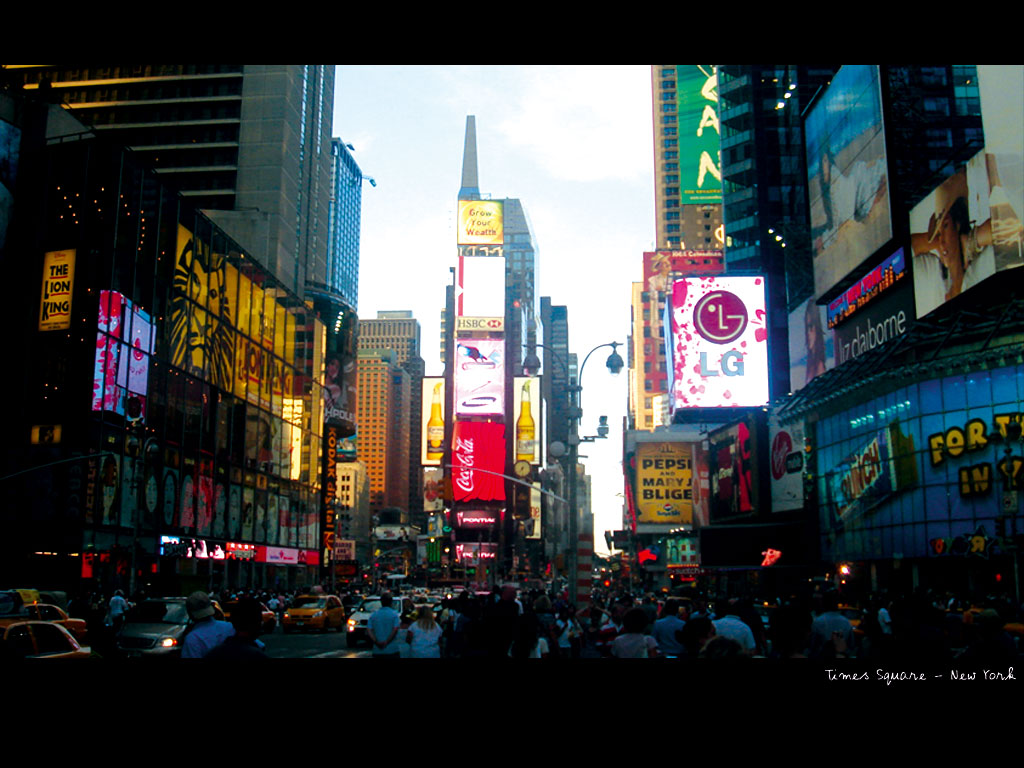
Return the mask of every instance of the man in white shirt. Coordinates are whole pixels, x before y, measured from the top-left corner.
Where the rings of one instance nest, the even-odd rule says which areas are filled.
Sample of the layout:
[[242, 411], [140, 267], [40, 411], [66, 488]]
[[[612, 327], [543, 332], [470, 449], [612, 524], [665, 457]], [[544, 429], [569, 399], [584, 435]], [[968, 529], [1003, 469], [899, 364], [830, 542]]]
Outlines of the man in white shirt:
[[735, 613], [737, 600], [732, 598], [724, 610], [724, 616], [713, 621], [716, 635], [726, 636], [739, 643], [744, 654], [752, 657], [756, 651], [756, 641], [750, 627]]
[[392, 607], [393, 599], [391, 593], [385, 592], [381, 597], [381, 607], [370, 616], [367, 623], [368, 627], [368, 634], [373, 645], [372, 654], [374, 658], [400, 658], [401, 652], [398, 637], [401, 621], [400, 615]]

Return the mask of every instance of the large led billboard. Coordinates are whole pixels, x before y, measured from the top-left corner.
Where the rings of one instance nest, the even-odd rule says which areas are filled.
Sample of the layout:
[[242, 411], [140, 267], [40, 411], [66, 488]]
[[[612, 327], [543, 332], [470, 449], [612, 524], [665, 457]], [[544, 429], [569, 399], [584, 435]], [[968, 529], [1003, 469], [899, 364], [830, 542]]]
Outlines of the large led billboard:
[[505, 317], [505, 258], [501, 256], [459, 256], [456, 292], [456, 317]]
[[753, 420], [744, 419], [735, 424], [709, 433], [710, 471], [711, 483], [710, 520], [712, 524], [728, 519], [755, 513], [758, 507], [758, 483], [757, 430]]
[[541, 403], [539, 377], [514, 377], [513, 386], [513, 401], [512, 424], [515, 430], [515, 461], [526, 461], [535, 465], [541, 463], [540, 453], [538, 449], [542, 422], [540, 409]]
[[492, 422], [457, 422], [454, 426], [452, 454], [452, 469], [453, 500], [457, 502], [474, 501], [505, 501], [505, 488], [503, 475], [505, 463], [505, 429], [503, 424]]
[[503, 201], [479, 200], [459, 200], [458, 205], [458, 245], [501, 245], [503, 241]]
[[683, 250], [643, 252], [644, 289], [650, 292], [665, 292], [671, 289], [673, 281], [688, 274], [717, 274], [724, 271], [724, 251], [716, 249], [687, 249]]
[[98, 328], [94, 366], [92, 410], [107, 410], [125, 415], [127, 398], [131, 396], [137, 399], [142, 409], [140, 415], [145, 416], [148, 381], [148, 362], [153, 350], [156, 329], [149, 314], [140, 309], [119, 292], [104, 290], [100, 293]]
[[1024, 245], [1022, 241], [1022, 217], [1024, 213], [1024, 68], [1020, 65], [978, 65], [978, 82], [986, 147], [957, 169], [911, 211], [910, 224], [917, 317], [922, 317], [995, 273], [1024, 265]]
[[455, 414], [459, 417], [482, 416], [503, 416], [505, 411], [504, 394], [504, 341], [500, 339], [471, 339], [458, 339], [456, 348], [454, 379], [455, 393]]
[[712, 276], [683, 278], [673, 284], [671, 311], [672, 361], [673, 377], [671, 390], [673, 411], [683, 408], [706, 407], [747, 407], [764, 405], [769, 400], [765, 286], [763, 277]]
[[679, 184], [682, 204], [722, 203], [722, 181], [720, 147], [720, 126], [718, 114], [718, 75], [716, 65], [676, 65], [677, 115], [680, 177]]
[[840, 69], [823, 95], [808, 113], [804, 121], [815, 289], [815, 297], [820, 298], [892, 237], [887, 161], [882, 113], [879, 69], [877, 65], [846, 65]]

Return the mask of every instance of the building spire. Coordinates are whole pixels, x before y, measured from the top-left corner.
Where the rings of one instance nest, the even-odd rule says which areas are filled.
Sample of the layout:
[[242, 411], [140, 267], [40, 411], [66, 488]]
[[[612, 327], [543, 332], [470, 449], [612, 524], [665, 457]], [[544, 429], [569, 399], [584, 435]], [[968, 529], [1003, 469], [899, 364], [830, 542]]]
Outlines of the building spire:
[[475, 116], [469, 115], [466, 120], [466, 127], [463, 160], [461, 186], [458, 196], [460, 200], [480, 200], [478, 175]]

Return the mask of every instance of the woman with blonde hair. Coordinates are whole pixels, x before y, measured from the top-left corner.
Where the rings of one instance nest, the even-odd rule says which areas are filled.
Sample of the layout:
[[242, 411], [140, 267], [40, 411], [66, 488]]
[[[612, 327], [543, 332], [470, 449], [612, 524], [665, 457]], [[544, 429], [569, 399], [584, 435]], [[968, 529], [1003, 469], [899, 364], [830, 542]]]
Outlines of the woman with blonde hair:
[[440, 658], [440, 641], [443, 631], [441, 626], [436, 622], [432, 606], [428, 604], [419, 606], [416, 620], [410, 625], [407, 633], [406, 640], [410, 647], [410, 658]]

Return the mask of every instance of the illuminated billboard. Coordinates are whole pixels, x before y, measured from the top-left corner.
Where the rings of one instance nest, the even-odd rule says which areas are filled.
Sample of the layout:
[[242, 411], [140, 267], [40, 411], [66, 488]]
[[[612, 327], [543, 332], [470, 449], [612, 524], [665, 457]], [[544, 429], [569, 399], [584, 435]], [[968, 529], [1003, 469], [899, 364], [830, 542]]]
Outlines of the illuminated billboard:
[[456, 290], [456, 314], [458, 318], [463, 316], [488, 318], [495, 317], [505, 318], [505, 258], [501, 256], [459, 256]]
[[716, 274], [724, 272], [724, 251], [713, 249], [688, 249], [684, 250], [643, 252], [644, 290], [665, 292], [671, 289], [674, 280], [690, 274]]
[[42, 292], [38, 330], [42, 331], [68, 329], [71, 323], [71, 308], [76, 250], [46, 252], [44, 258]]
[[539, 379], [535, 377], [514, 377], [513, 386], [513, 400], [512, 424], [515, 430], [515, 461], [526, 461], [532, 464], [540, 464], [540, 453], [538, 449], [542, 421], [540, 415], [540, 390]]
[[877, 299], [884, 293], [895, 287], [898, 282], [906, 277], [908, 272], [903, 248], [898, 248], [894, 253], [872, 269], [863, 277], [829, 303], [827, 309], [828, 327], [832, 329], [838, 326], [858, 311]]
[[722, 203], [722, 185], [718, 88], [718, 74], [716, 65], [676, 65], [676, 85], [680, 176], [679, 186], [682, 205]]
[[[998, 155], [982, 150], [960, 167], [917, 205], [910, 212], [911, 249], [914, 255], [914, 285], [917, 317], [921, 317], [1000, 271], [1021, 266], [1024, 262], [1022, 250], [1021, 156]], [[1017, 198], [1016, 208], [1010, 203], [1011, 195]]]
[[724, 520], [757, 512], [758, 503], [758, 485], [757, 434], [753, 420], [744, 419], [734, 425], [712, 432], [709, 436], [709, 457], [711, 482], [710, 519], [711, 524]]
[[478, 200], [459, 200], [458, 205], [458, 225], [457, 244], [462, 245], [501, 245], [503, 241], [503, 205], [502, 201]]
[[693, 525], [693, 466], [691, 445], [680, 442], [638, 442], [636, 448], [636, 497], [637, 523], [668, 523]]
[[671, 300], [671, 356], [673, 376], [671, 391], [673, 411], [683, 408], [706, 407], [747, 407], [764, 405], [769, 400], [765, 287], [763, 277], [686, 277], [674, 283]]
[[505, 428], [503, 424], [492, 422], [456, 422], [454, 426], [452, 454], [452, 481], [454, 501], [506, 501], [505, 488], [503, 475], [505, 463]]
[[424, 377], [421, 382], [421, 428], [422, 442], [420, 448], [422, 466], [440, 466], [443, 458], [445, 425], [444, 421], [445, 405], [445, 379], [441, 377]]
[[834, 342], [832, 333], [827, 330], [826, 308], [816, 304], [813, 298], [809, 298], [797, 307], [789, 316], [789, 331], [788, 335], [790, 367], [790, 386], [793, 392], [799, 390], [816, 377], [835, 366]]
[[503, 416], [505, 411], [504, 394], [504, 341], [500, 339], [460, 339], [456, 346], [454, 381], [455, 391], [455, 414], [460, 417], [473, 416]]
[[770, 465], [772, 508], [773, 512], [800, 510], [804, 503], [804, 437], [803, 422], [798, 422], [782, 426], [774, 415], [769, 420]]
[[840, 69], [823, 95], [808, 113], [805, 122], [806, 153], [815, 287], [815, 297], [820, 298], [892, 237], [887, 161], [882, 113], [879, 69], [877, 65], [845, 65]]
[[118, 292], [103, 290], [100, 294], [98, 328], [94, 366], [92, 411], [106, 410], [125, 415], [128, 396], [135, 398], [141, 406], [140, 416], [145, 417], [148, 380], [148, 363], [154, 347], [155, 329], [151, 317]]

